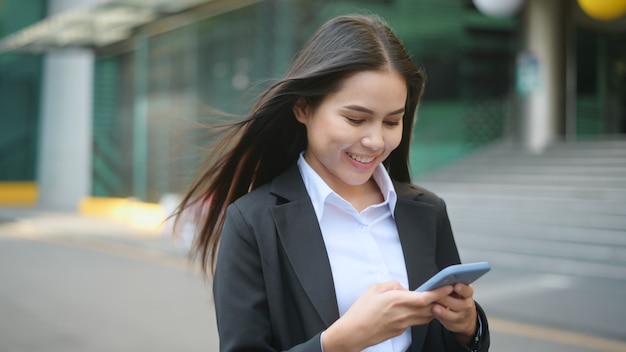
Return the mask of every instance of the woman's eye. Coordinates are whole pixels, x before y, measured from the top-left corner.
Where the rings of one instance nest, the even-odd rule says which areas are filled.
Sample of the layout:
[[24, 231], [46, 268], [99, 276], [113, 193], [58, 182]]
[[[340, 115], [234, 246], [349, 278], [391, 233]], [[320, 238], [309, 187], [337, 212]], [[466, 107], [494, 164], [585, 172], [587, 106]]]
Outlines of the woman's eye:
[[400, 121], [385, 121], [384, 123], [389, 126], [398, 126], [400, 123]]
[[354, 124], [360, 124], [364, 122], [364, 120], [360, 119], [351, 118], [346, 116], [345, 118], [351, 123]]

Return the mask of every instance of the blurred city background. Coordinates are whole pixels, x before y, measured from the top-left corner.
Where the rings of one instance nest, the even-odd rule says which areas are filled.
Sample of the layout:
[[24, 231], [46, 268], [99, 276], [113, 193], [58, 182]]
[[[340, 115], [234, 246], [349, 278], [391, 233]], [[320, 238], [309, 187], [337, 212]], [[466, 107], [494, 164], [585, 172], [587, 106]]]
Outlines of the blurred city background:
[[204, 126], [217, 122], [215, 111], [245, 115], [259, 92], [274, 78], [282, 76], [294, 55], [318, 26], [333, 16], [349, 13], [376, 13], [389, 22], [428, 78], [413, 134], [411, 164], [414, 181], [445, 198], [463, 262], [489, 260], [494, 270], [475, 284], [477, 299], [490, 315], [494, 351], [626, 351], [626, 143], [626, 0], [62, 0], [0, 0], [0, 318], [0, 351], [217, 351], [217, 341], [209, 285], [185, 258], [194, 229], [187, 223], [174, 231], [167, 218], [210, 149], [211, 138]]

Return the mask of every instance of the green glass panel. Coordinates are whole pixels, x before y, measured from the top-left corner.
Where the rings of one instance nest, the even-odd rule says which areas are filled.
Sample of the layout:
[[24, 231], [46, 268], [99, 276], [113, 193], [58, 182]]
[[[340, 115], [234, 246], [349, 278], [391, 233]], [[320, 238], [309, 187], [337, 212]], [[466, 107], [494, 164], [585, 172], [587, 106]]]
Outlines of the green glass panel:
[[[40, 55], [35, 55], [15, 53], [0, 54], [0, 181], [34, 181], [36, 177], [36, 164], [39, 117], [41, 74], [42, 70], [42, 60]], [[14, 0], [1, 0], [0, 5], [0, 40], [11, 34], [36, 22], [43, 17], [45, 1], [39, 0], [28, 1]]]

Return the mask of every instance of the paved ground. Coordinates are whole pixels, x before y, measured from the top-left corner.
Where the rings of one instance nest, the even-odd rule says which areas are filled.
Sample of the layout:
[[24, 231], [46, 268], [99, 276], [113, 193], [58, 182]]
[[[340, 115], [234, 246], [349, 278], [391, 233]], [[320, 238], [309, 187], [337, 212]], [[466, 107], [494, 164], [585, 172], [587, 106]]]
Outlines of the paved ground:
[[[217, 351], [217, 339], [209, 285], [188, 263], [185, 257], [185, 246], [157, 233], [149, 233], [106, 221], [81, 217], [70, 213], [45, 213], [28, 210], [0, 209], [0, 333], [0, 352], [143, 351]], [[495, 268], [475, 284], [477, 299], [489, 314], [492, 334], [492, 351], [552, 351], [557, 352], [626, 351], [626, 306], [623, 302], [626, 282], [527, 271]]]

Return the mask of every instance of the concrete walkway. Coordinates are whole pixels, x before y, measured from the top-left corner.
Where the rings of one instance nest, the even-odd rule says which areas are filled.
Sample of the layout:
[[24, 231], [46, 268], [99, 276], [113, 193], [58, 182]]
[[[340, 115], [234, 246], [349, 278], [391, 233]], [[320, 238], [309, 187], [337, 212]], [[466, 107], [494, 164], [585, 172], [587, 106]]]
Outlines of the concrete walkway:
[[[217, 351], [217, 335], [210, 298], [210, 287], [190, 264], [185, 256], [187, 247], [160, 232], [134, 228], [122, 223], [65, 212], [0, 208], [0, 273], [4, 280], [0, 294], [0, 312], [7, 322], [20, 314], [17, 325], [29, 330], [43, 329], [39, 334], [1, 336], [15, 330], [17, 326], [0, 325], [0, 350], [25, 352], [107, 350], [93, 347], [109, 338], [121, 340], [110, 342], [109, 347], [117, 351], [134, 350], [120, 346], [120, 341], [133, 341], [135, 350], [161, 350], [183, 346], [186, 351]], [[626, 351], [626, 307], [623, 303], [626, 282], [501, 268], [496, 267], [475, 285], [476, 298], [488, 313], [492, 336], [492, 351], [520, 352], [524, 351], [579, 352], [604, 351], [611, 352]], [[77, 297], [78, 292], [91, 292], [92, 288], [81, 280], [96, 272], [107, 277], [107, 288], [119, 288], [111, 299], [101, 292], [92, 297]], [[111, 312], [128, 312], [129, 308], [134, 314], [117, 318], [134, 320], [129, 329], [138, 329], [146, 339], [163, 339], [161, 344], [135, 341], [133, 335], [116, 328], [115, 317]], [[81, 341], [75, 345], [60, 344], [55, 347], [57, 335], [84, 328], [85, 321], [93, 325], [87, 334], [71, 336]], [[155, 320], [167, 324], [187, 342], [181, 341], [177, 336], [162, 336], [169, 328], [145, 331], [145, 326], [154, 326]], [[37, 316], [24, 315], [19, 309], [28, 309], [32, 299], [39, 299]], [[59, 304], [68, 316], [85, 317], [74, 321], [60, 320], [50, 314], [59, 314]], [[45, 299], [36, 296], [38, 292], [54, 292], [55, 300], [49, 308]], [[137, 295], [149, 295], [150, 307], [137, 302]], [[137, 276], [137, 270], [144, 272], [148, 281]], [[160, 305], [166, 306], [161, 313], [153, 310]], [[168, 295], [180, 296], [174, 302]], [[28, 282], [28, 292], [22, 292]], [[58, 285], [67, 281], [68, 287]], [[146, 316], [151, 322], [137, 316]]]

